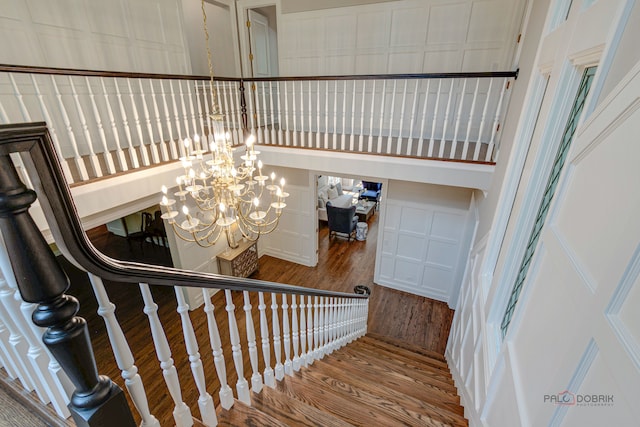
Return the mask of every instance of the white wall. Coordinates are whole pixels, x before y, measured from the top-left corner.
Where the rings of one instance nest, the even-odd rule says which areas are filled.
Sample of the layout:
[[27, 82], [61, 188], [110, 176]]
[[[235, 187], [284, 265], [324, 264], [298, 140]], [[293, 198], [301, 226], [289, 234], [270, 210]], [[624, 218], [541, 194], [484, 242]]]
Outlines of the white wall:
[[[628, 74], [627, 87], [616, 86], [610, 79], [618, 80], [630, 70], [629, 58], [623, 58], [624, 48], [616, 55], [616, 35], [625, 17], [635, 18], [629, 11], [634, 1], [557, 2], [533, 1], [525, 39], [533, 34], [535, 55], [529, 46], [523, 46], [522, 61], [533, 64], [528, 79], [517, 83], [526, 85], [526, 93], [512, 98], [509, 121], [517, 111], [516, 122], [508, 122], [514, 145], [505, 169], [499, 164], [488, 198], [480, 202], [480, 227], [467, 264], [467, 271], [451, 330], [446, 354], [471, 426], [518, 425], [633, 425], [640, 415], [635, 404], [629, 402], [629, 390], [639, 388], [637, 347], [627, 344], [640, 342], [628, 310], [637, 293], [628, 274], [637, 266], [638, 235], [634, 221], [625, 220], [638, 215], [637, 200], [624, 194], [625, 182], [636, 182], [637, 168], [625, 160], [638, 150], [624, 145], [637, 131], [637, 74], [633, 85]], [[578, 129], [564, 171], [507, 336], [502, 340], [499, 328], [539, 201], [584, 66], [600, 64], [585, 111], [594, 113]], [[570, 407], [544, 402], [544, 394], [556, 394], [568, 389], [575, 393], [614, 394], [616, 404], [611, 407]], [[597, 92], [604, 86], [617, 97], [595, 106], [590, 103], [605, 96]], [[637, 19], [627, 25], [630, 41], [640, 24]], [[569, 20], [550, 25], [555, 16], [564, 17], [570, 4]], [[613, 78], [605, 72], [618, 68]], [[512, 105], [523, 101], [523, 108]]]
[[524, 1], [502, 0], [445, 2], [437, 0], [399, 0], [401, 1], [282, 14], [278, 23], [280, 56], [280, 70], [282, 75], [316, 75], [476, 71], [484, 71], [510, 69], [518, 29]]
[[466, 189], [392, 180], [386, 181], [383, 185], [383, 196], [380, 208], [378, 247], [374, 280], [377, 284], [447, 302], [454, 307], [460, 285], [473, 229], [470, 214], [471, 190]]
[[4, 1], [0, 11], [0, 37], [6, 41], [0, 51], [0, 62], [9, 64], [120, 71], [187, 74], [190, 70], [188, 55], [183, 32], [182, 9], [179, 0], [142, 0], [132, 1], [120, 0], [102, 1], [80, 0], [54, 0], [43, 2], [36, 2], [25, 0]]

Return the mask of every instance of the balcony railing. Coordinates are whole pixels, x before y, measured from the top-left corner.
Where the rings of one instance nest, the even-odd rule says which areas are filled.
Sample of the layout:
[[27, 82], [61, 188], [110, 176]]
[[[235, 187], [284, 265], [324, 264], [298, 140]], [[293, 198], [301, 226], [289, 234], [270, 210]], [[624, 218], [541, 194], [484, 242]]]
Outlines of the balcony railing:
[[235, 145], [243, 142], [245, 132], [254, 133], [259, 144], [371, 154], [487, 163], [496, 162], [500, 138], [500, 126], [506, 107], [510, 85], [518, 72], [459, 73], [307, 77], [256, 79], [216, 78], [212, 84], [209, 77], [199, 76], [139, 74], [0, 65], [0, 121], [4, 124], [39, 121], [46, 122], [62, 162], [64, 173], [70, 183], [84, 182], [91, 179], [177, 160], [184, 149], [182, 141], [196, 134], [201, 135], [201, 149], [208, 151], [210, 119], [214, 103], [224, 114], [224, 124]]

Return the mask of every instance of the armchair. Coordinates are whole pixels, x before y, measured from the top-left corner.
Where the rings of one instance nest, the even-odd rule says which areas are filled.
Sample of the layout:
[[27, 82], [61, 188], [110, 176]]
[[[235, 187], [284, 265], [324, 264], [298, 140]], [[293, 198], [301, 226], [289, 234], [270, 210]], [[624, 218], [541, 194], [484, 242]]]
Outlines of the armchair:
[[344, 208], [332, 206], [331, 202], [327, 202], [326, 206], [329, 230], [329, 238], [333, 232], [333, 234], [340, 233], [347, 234], [348, 239], [350, 242], [351, 236], [355, 237], [356, 226], [358, 222], [358, 218], [356, 215], [356, 206], [354, 205]]
[[360, 195], [359, 199], [365, 199], [369, 201], [374, 201], [377, 207], [380, 198], [382, 183], [374, 182], [362, 181], [363, 191]]

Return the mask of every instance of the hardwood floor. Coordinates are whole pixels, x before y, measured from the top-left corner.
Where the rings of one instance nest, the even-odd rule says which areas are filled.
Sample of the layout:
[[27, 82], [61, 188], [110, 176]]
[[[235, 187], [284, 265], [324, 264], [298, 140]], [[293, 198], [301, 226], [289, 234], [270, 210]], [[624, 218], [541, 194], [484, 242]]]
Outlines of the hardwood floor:
[[[319, 264], [315, 267], [306, 267], [266, 256], [260, 258], [260, 269], [253, 278], [309, 287], [348, 292], [352, 292], [355, 285], [364, 284], [372, 289], [368, 330], [442, 355], [445, 348], [453, 313], [446, 304], [379, 286], [373, 283], [377, 230], [377, 212], [369, 222], [369, 234], [366, 241], [348, 241], [339, 237], [329, 238], [326, 225], [320, 225]], [[173, 425], [173, 403], [165, 385], [150, 335], [149, 327], [138, 285], [104, 282], [111, 300], [116, 306], [116, 315], [128, 341], [148, 394], [153, 396], [150, 409], [163, 425]], [[158, 313], [168, 339], [181, 385], [183, 400], [190, 406], [193, 417], [200, 418], [197, 403], [199, 394], [192, 377], [188, 356], [186, 352], [174, 291], [172, 287], [150, 286], [158, 309]], [[61, 262], [70, 278], [71, 286], [68, 293], [77, 297], [81, 305], [79, 315], [86, 318], [100, 374], [108, 375], [124, 389], [124, 382], [111, 350], [103, 321], [97, 314], [97, 304], [86, 275], [61, 258]], [[167, 250], [148, 243], [128, 245], [126, 239], [106, 233], [106, 227], [91, 230], [89, 236], [99, 250], [114, 258], [163, 265], [172, 264]], [[208, 333], [206, 317], [201, 307], [189, 312], [199, 346], [199, 353], [207, 380], [207, 390], [218, 403], [219, 384], [215, 372]], [[213, 297], [216, 318], [226, 350], [224, 354], [229, 385], [234, 388], [237, 379], [230, 351], [227, 314], [225, 310], [224, 292], [218, 292]], [[242, 293], [234, 292], [234, 302], [242, 346], [246, 346], [246, 329], [242, 307]], [[244, 357], [244, 376], [252, 375], [249, 359]], [[259, 335], [258, 315], [253, 315], [253, 324]], [[253, 295], [251, 301], [253, 307], [258, 306], [257, 295]], [[271, 295], [265, 295], [267, 307], [271, 304]], [[264, 369], [260, 353], [260, 370]], [[276, 363], [272, 353], [271, 364]], [[278, 295], [278, 305], [282, 302]], [[134, 410], [137, 421], [139, 417]]]

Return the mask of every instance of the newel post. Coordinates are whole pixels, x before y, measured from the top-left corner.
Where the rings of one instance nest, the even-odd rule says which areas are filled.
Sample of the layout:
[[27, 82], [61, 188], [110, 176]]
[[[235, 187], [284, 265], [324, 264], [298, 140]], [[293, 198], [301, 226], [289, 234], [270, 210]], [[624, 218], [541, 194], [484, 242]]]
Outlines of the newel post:
[[42, 340], [68, 375], [75, 387], [69, 406], [74, 421], [79, 427], [136, 426], [122, 390], [107, 377], [98, 374], [85, 319], [76, 316], [79, 306], [76, 298], [63, 294], [69, 287], [68, 279], [27, 210], [36, 199], [36, 194], [22, 183], [8, 154], [0, 154], [0, 226], [21, 295], [25, 301], [38, 304], [32, 316], [35, 325], [47, 328]]

